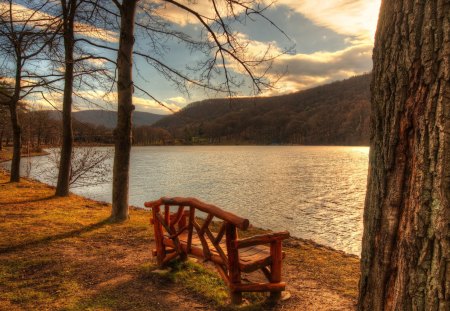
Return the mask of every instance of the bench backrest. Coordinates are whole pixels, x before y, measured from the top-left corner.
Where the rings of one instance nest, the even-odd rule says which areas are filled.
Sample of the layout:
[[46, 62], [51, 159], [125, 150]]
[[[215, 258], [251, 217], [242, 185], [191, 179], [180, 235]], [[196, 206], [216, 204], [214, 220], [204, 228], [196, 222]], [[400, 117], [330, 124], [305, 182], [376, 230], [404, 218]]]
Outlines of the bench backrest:
[[[179, 245], [178, 236], [187, 230], [188, 234], [187, 247], [187, 252], [190, 253], [193, 232], [195, 230], [202, 244], [204, 259], [210, 259], [211, 255], [210, 245], [213, 246], [222, 259], [223, 263], [229, 267], [238, 265], [238, 253], [235, 242], [237, 239], [237, 229], [246, 230], [249, 226], [249, 220], [240, 217], [229, 212], [223, 210], [216, 206], [202, 202], [194, 198], [185, 198], [181, 197], [167, 198], [164, 197], [158, 200], [144, 203], [146, 207], [152, 208], [156, 244], [159, 255], [163, 250], [164, 246], [159, 244], [163, 239], [163, 229], [172, 237], [176, 248], [181, 249]], [[216, 233], [213, 233], [209, 227], [215, 217], [223, 221]], [[206, 218], [202, 224], [197, 223], [195, 215], [196, 209], [207, 214]], [[226, 255], [220, 244], [224, 236], [228, 255]], [[170, 206], [178, 207], [177, 213], [170, 213]]]
[[214, 205], [203, 202], [195, 198], [189, 198], [179, 197], [169, 198], [163, 197], [158, 200], [144, 203], [146, 207], [163, 206], [179, 206], [192, 207], [229, 223], [234, 225], [238, 228], [242, 230], [246, 230], [249, 226], [249, 220], [238, 216], [229, 212], [225, 211]]

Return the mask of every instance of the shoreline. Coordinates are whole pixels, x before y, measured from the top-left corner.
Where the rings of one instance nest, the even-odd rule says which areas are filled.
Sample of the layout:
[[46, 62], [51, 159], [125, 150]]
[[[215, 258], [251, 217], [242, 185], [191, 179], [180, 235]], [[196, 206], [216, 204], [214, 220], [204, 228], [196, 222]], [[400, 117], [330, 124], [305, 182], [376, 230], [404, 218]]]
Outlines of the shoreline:
[[[130, 220], [121, 224], [110, 224], [104, 220], [109, 216], [111, 205], [72, 194], [66, 198], [54, 198], [54, 188], [43, 183], [25, 178], [19, 183], [8, 183], [8, 172], [3, 169], [0, 173], [0, 218], [4, 219], [0, 226], [0, 307], [13, 310], [18, 306], [26, 309], [43, 307], [68, 308], [73, 304], [81, 305], [80, 309], [92, 307], [91, 303], [108, 303], [97, 307], [106, 308], [113, 302], [95, 298], [100, 293], [120, 298], [124, 291], [133, 298], [133, 303], [147, 302], [145, 307], [135, 306], [139, 310], [148, 309], [156, 298], [159, 305], [165, 306], [170, 299], [158, 291], [161, 282], [178, 293], [187, 304], [171, 310], [184, 310], [198, 305], [207, 310], [234, 310], [228, 308], [228, 295], [224, 286], [218, 281], [216, 271], [194, 266], [191, 275], [184, 271], [173, 272], [170, 283], [150, 272], [156, 269], [151, 254], [153, 239], [153, 230], [149, 223], [150, 213], [139, 208], [130, 207]], [[286, 255], [283, 271], [284, 278], [288, 285], [287, 289], [294, 297], [276, 306], [284, 310], [327, 310], [332, 309], [353, 310], [357, 294], [359, 274], [359, 258], [309, 240], [290, 238], [283, 244]], [[248, 299], [256, 311], [262, 308], [260, 296], [250, 295]], [[209, 286], [191, 287], [196, 282], [193, 278], [211, 279]], [[251, 227], [241, 236], [259, 234], [268, 230]], [[75, 291], [66, 288], [66, 282], [77, 283]], [[148, 291], [159, 293], [149, 301]], [[21, 269], [27, 269], [27, 278], [23, 280]], [[61, 271], [72, 271], [69, 275], [59, 276]], [[113, 300], [115, 305], [120, 305], [122, 301]], [[24, 286], [21, 291], [16, 291], [19, 286]], [[55, 289], [62, 294], [54, 294]], [[116, 286], [116, 281], [122, 285]], [[127, 309], [128, 305], [121, 308]]]
[[[315, 241], [311, 239], [306, 239], [301, 237], [295, 236], [291, 236], [290, 240], [291, 239], [304, 243], [312, 244], [315, 247], [324, 249], [340, 253], [351, 258], [360, 259], [359, 255], [347, 252]], [[41, 153], [35, 153], [28, 155], [22, 155], [22, 158], [35, 157], [44, 156], [50, 154], [43, 149]], [[106, 201], [100, 201], [74, 193], [71, 190], [71, 195], [76, 195], [95, 202], [106, 205], [111, 205], [111, 203]], [[272, 232], [274, 231], [268, 228], [259, 227], [251, 225], [250, 227], [257, 231], [263, 233]], [[28, 177], [21, 177], [21, 179], [24, 179], [39, 183], [45, 184], [46, 186], [54, 188], [55, 187], [44, 182], [34, 178]], [[131, 208], [144, 211], [149, 212], [148, 208], [130, 205], [130, 209]], [[0, 152], [0, 164], [6, 162], [11, 161], [11, 159], [6, 159], [2, 158]], [[164, 147], [162, 146], [135, 146], [138, 147]], [[3, 168], [9, 175], [9, 170], [4, 168], [5, 167], [0, 167], [0, 172]], [[325, 146], [305, 146], [308, 147], [327, 147]], [[93, 146], [96, 147], [111, 147], [109, 146]], [[354, 147], [352, 146], [339, 146], [342, 147]], [[191, 145], [194, 146], [202, 146], [200, 145]], [[250, 146], [258, 146], [256, 145], [247, 145]], [[216, 146], [214, 145], [207, 145], [210, 146]], [[337, 147], [335, 146], [328, 146], [331, 147]], [[185, 146], [190, 146], [188, 145], [182, 145]]]
[[[10, 147], [3, 147], [3, 150], [0, 151], [0, 163], [2, 163], [7, 162], [12, 160], [12, 148]], [[43, 149], [39, 152], [30, 152], [29, 154], [23, 153], [21, 155], [21, 159], [24, 158], [43, 156], [50, 154]]]

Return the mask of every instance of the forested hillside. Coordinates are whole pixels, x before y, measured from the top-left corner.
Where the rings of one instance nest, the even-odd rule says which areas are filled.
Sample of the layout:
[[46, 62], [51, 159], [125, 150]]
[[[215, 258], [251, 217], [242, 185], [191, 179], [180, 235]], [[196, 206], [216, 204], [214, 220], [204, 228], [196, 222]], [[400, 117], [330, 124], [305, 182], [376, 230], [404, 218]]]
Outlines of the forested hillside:
[[189, 143], [200, 143], [223, 144], [231, 143], [252, 144], [295, 144], [318, 145], [367, 145], [369, 141], [370, 89], [370, 75], [366, 74], [338, 82], [287, 95], [273, 97], [226, 99], [213, 99], [192, 103], [176, 114], [166, 117], [155, 123], [154, 127], [160, 127], [168, 130], [174, 138]]

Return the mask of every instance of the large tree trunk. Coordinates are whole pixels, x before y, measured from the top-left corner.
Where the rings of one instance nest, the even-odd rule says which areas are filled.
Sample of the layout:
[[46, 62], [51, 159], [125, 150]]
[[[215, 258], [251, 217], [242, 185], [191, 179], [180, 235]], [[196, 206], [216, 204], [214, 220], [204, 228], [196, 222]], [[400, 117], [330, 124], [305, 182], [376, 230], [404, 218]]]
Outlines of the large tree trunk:
[[132, 69], [133, 63], [132, 59], [134, 40], [134, 23], [137, 0], [124, 0], [121, 9], [121, 24], [119, 48], [117, 64], [118, 76], [118, 105], [117, 126], [114, 132], [115, 146], [115, 151], [113, 171], [113, 180], [112, 207], [111, 220], [116, 221], [123, 221], [128, 219], [128, 204], [129, 176], [130, 156], [132, 140], [132, 114], [134, 107], [132, 102], [133, 90]]
[[383, 0], [381, 8], [373, 58], [371, 145], [369, 174], [364, 216], [364, 230], [362, 250], [359, 310], [450, 310], [450, 106], [450, 0], [433, 1]]
[[10, 107], [10, 114], [12, 130], [13, 138], [13, 155], [11, 165], [10, 182], [20, 182], [20, 172], [21, 150], [22, 145], [21, 140], [21, 128], [18, 116], [17, 109], [17, 103], [11, 103], [9, 107]]
[[71, 163], [73, 144], [72, 115], [72, 100], [74, 73], [74, 59], [73, 55], [74, 51], [74, 18], [76, 9], [76, 0], [70, 0], [69, 6], [66, 5], [66, 1], [62, 0], [61, 2], [63, 7], [64, 15], [64, 37], [65, 59], [65, 70], [64, 81], [65, 81], [63, 97], [62, 124], [62, 139], [58, 177], [55, 196], [68, 196], [69, 192], [71, 168]]

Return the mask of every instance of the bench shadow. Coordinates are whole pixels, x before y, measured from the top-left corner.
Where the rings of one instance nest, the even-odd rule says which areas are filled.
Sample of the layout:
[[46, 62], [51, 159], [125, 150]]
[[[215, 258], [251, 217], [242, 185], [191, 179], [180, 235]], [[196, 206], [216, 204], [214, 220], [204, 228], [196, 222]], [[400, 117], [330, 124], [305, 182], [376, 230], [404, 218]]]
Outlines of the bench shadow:
[[25, 248], [39, 246], [50, 243], [55, 241], [62, 240], [67, 238], [79, 236], [85, 233], [93, 231], [102, 227], [106, 224], [110, 223], [110, 219], [107, 218], [101, 221], [81, 228], [62, 233], [49, 236], [19, 244], [7, 247], [0, 248], [0, 254], [5, 254], [17, 251], [27, 249]]

